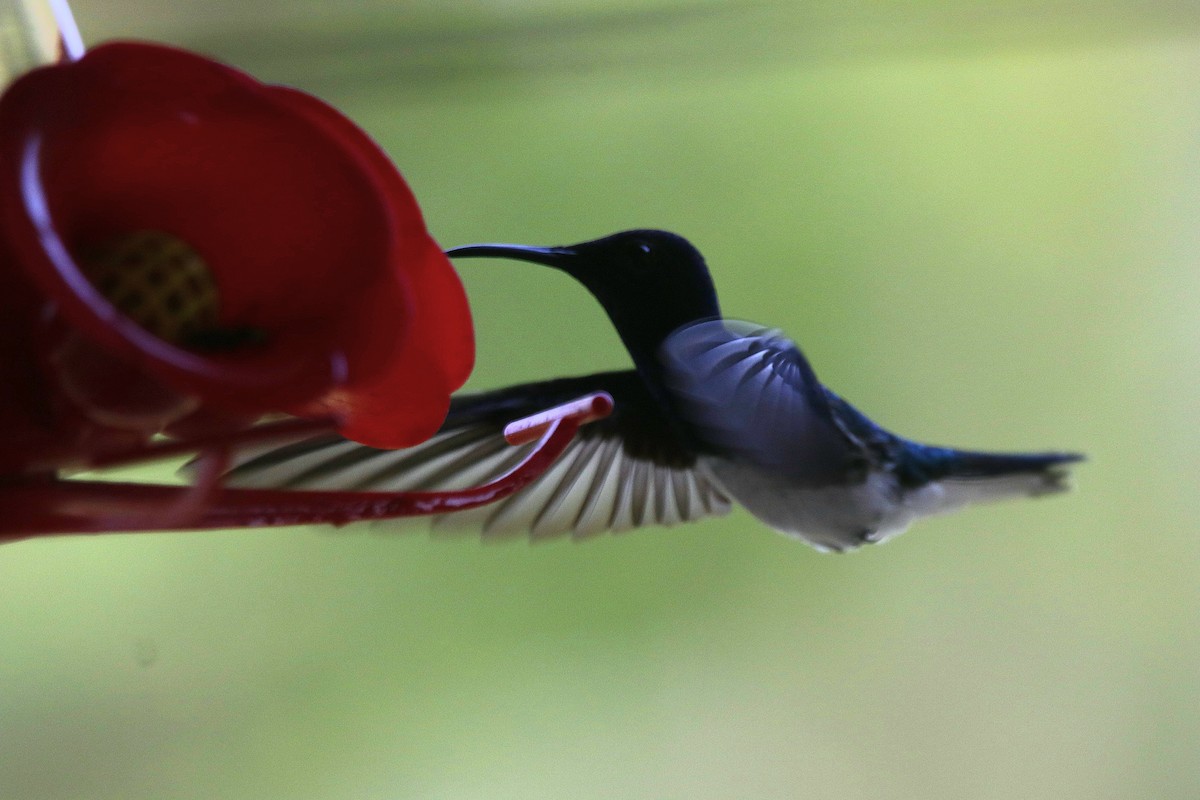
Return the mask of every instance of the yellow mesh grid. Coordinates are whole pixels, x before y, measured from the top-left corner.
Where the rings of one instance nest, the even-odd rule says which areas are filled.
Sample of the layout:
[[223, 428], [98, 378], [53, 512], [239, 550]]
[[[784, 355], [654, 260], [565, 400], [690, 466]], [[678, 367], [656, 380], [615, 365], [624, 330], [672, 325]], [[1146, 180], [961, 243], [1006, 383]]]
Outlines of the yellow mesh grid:
[[218, 291], [210, 270], [202, 258], [184, 242], [169, 234], [156, 231], [141, 231], [120, 237], [88, 252], [83, 259], [87, 276], [103, 295], [125, 315], [153, 334], [172, 343], [186, 345], [191, 338], [217, 328], [219, 304]]

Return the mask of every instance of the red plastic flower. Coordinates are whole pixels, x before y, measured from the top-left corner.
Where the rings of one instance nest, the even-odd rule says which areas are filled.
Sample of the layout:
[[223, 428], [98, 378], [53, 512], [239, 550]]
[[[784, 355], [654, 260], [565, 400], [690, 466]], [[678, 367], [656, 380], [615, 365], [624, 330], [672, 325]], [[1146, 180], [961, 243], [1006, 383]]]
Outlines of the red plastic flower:
[[[425, 229], [417, 204], [398, 172], [368, 137], [332, 108], [298, 91], [261, 84], [240, 72], [190, 53], [151, 44], [120, 43], [101, 46], [74, 61], [34, 70], [13, 84], [0, 101], [0, 543], [52, 533], [199, 529], [353, 521], [444, 512], [493, 502], [534, 481], [566, 447], [580, 425], [611, 412], [611, 397], [593, 395], [509, 426], [511, 443], [539, 442], [512, 471], [487, 484], [462, 491], [389, 494], [228, 489], [221, 482], [232, 451], [240, 445], [337, 428], [343, 435], [380, 448], [417, 444], [435, 432], [473, 364], [473, 335], [464, 291], [444, 254]], [[184, 454], [198, 455], [193, 487], [64, 479], [64, 468], [100, 467]], [[306, 418], [254, 425], [262, 416], [276, 412]], [[77, 36], [63, 37], [73, 55], [83, 52]]]
[[151, 44], [117, 43], [96, 47], [79, 60], [34, 70], [16, 82], [0, 101], [0, 380], [0, 474], [47, 470], [86, 455], [142, 441], [163, 429], [191, 434], [235, 429], [270, 411], [333, 418], [344, 435], [382, 448], [414, 444], [433, 434], [473, 363], [473, 339], [467, 303], [456, 274], [426, 230], [412, 193], [379, 148], [339, 112], [298, 91], [262, 84], [239, 71], [187, 52]]

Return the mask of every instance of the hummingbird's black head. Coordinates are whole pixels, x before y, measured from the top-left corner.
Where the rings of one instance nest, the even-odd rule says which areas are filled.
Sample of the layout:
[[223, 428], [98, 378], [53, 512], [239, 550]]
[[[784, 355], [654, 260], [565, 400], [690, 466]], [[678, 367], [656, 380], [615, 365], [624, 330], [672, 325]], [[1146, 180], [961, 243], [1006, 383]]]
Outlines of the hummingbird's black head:
[[547, 265], [566, 272], [585, 286], [603, 306], [626, 346], [640, 366], [649, 363], [662, 340], [682, 325], [721, 316], [714, 286], [703, 257], [693, 245], [681, 236], [666, 231], [646, 229], [627, 231], [570, 246], [542, 247], [502, 244], [482, 244], [459, 247], [446, 251], [449, 256], [508, 258]]

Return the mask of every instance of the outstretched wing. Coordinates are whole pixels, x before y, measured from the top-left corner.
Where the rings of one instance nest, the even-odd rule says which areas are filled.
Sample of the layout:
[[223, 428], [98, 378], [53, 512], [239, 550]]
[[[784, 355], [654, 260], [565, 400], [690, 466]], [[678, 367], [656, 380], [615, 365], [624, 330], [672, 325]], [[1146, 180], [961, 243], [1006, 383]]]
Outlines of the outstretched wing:
[[612, 416], [583, 427], [556, 463], [531, 485], [498, 503], [434, 518], [434, 530], [479, 530], [485, 538], [526, 535], [539, 539], [567, 535], [575, 538], [651, 525], [669, 525], [729, 512], [729, 501], [697, 467], [695, 454], [682, 444], [634, 371], [621, 371], [523, 385], [455, 398], [441, 431], [427, 442], [404, 450], [377, 450], [331, 435], [243, 454], [226, 477], [231, 486], [376, 491], [418, 491], [460, 489], [488, 482], [513, 468], [533, 446], [511, 447], [501, 433], [507, 423], [593, 391], [610, 392], [616, 403]]

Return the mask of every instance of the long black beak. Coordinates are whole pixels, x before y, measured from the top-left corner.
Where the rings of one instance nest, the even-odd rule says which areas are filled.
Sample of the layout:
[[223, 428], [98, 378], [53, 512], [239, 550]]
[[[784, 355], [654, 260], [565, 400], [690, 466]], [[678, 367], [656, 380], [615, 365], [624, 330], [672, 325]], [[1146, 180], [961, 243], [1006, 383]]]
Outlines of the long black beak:
[[535, 263], [566, 270], [567, 263], [578, 257], [578, 253], [571, 247], [542, 247], [507, 244], [474, 244], [452, 248], [445, 251], [447, 256], [454, 258], [461, 257], [503, 258]]

